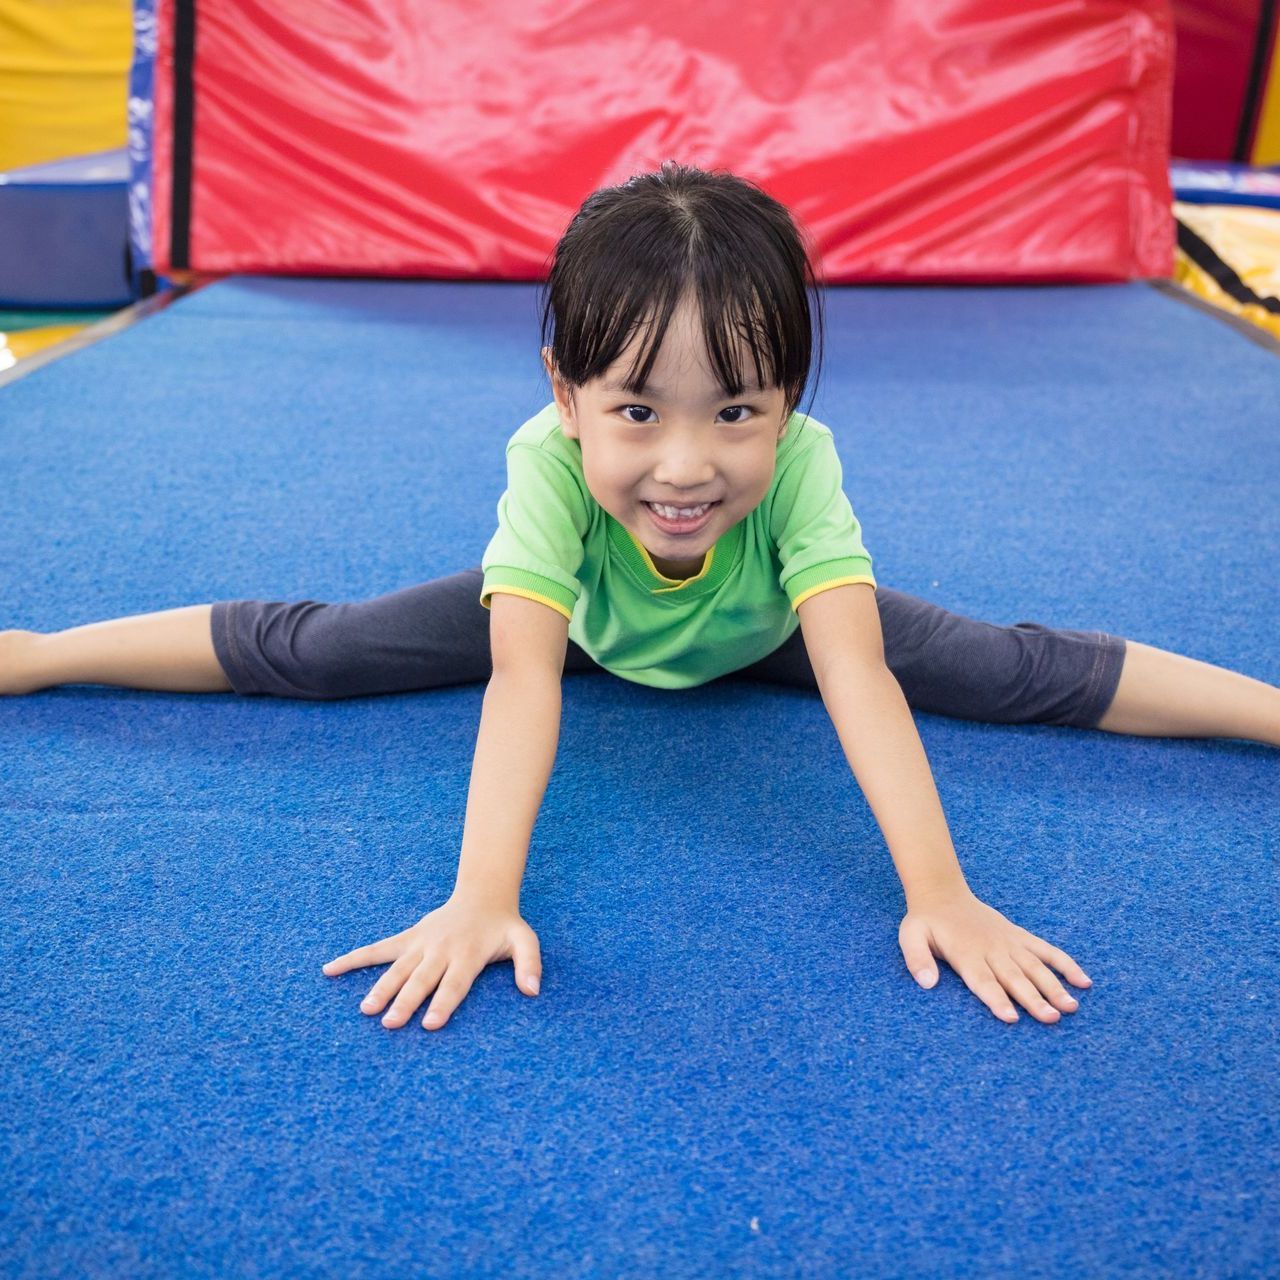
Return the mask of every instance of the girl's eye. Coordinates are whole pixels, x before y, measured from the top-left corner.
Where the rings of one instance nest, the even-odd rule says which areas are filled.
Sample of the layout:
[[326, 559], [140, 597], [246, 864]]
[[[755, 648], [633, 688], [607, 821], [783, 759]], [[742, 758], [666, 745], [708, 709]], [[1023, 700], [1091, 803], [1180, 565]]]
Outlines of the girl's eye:
[[[649, 414], [653, 412], [646, 406], [636, 404], [623, 406], [621, 410], [626, 416], [626, 420], [637, 425], [648, 425], [648, 421], [630, 416], [632, 410], [637, 410], [644, 414]], [[754, 414], [755, 410], [751, 406], [743, 405], [732, 405], [721, 411], [722, 413], [741, 413]], [[745, 423], [748, 419], [740, 416], [729, 419], [729, 425], [739, 425]]]

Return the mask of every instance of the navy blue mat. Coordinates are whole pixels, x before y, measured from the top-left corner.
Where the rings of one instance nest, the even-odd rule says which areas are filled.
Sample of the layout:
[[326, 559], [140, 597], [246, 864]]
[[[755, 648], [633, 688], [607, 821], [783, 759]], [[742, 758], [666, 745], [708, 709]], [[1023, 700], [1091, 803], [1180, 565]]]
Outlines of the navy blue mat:
[[[357, 1008], [383, 967], [327, 979], [323, 961], [410, 925], [452, 889], [483, 685], [327, 703], [70, 686], [0, 703], [0, 835], [3, 845], [0, 1269], [5, 1276], [1260, 1276], [1277, 1274], [1277, 751], [1241, 741], [1165, 741], [1043, 726], [994, 726], [916, 715], [968, 881], [988, 903], [1075, 956], [1094, 981], [1058, 1025], [1000, 1023], [943, 962], [935, 990], [915, 985], [896, 942], [904, 904], [895, 870], [818, 695], [738, 682], [665, 692], [602, 676], [567, 677], [559, 754], [531, 848], [521, 907], [543, 944], [543, 994], [523, 996], [508, 964], [488, 968], [444, 1031], [388, 1030]], [[219, 598], [361, 599], [476, 564], [494, 526], [506, 437], [550, 398], [538, 357], [534, 285], [236, 280], [205, 289], [139, 325], [0, 391], [0, 625], [44, 630]], [[1112, 631], [1279, 682], [1280, 361], [1210, 317], [1138, 286], [831, 290], [827, 363], [812, 412], [834, 430], [879, 581], [983, 618]]]

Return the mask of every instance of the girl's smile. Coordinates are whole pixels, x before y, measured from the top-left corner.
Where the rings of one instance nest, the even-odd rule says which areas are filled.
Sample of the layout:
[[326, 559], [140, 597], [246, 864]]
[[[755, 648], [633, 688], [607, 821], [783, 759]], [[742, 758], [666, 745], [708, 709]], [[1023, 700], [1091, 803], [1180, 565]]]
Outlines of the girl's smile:
[[699, 533], [711, 522], [713, 512], [719, 503], [706, 503], [694, 508], [660, 507], [650, 502], [643, 502], [653, 522], [662, 532], [672, 536], [680, 537]]

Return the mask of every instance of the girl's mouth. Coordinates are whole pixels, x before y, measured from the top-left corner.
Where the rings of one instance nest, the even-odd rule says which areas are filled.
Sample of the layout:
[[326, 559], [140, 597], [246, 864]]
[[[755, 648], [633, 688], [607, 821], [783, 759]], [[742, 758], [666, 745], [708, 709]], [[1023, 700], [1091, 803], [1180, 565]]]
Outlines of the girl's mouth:
[[[721, 502], [717, 501], [694, 509], [696, 514], [675, 516], [665, 515], [652, 504], [647, 502], [643, 503], [649, 513], [652, 520], [661, 532], [673, 535], [688, 535], [698, 532], [709, 522], [712, 512]], [[675, 512], [678, 508], [665, 508], [670, 512]]]

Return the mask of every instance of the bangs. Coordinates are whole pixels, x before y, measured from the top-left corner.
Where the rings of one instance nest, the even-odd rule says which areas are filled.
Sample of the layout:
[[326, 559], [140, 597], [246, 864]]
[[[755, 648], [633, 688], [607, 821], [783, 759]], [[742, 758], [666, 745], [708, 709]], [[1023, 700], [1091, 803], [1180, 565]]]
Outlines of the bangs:
[[[734, 281], [716, 281], [696, 294], [688, 287], [664, 289], [655, 299], [651, 291], [642, 288], [619, 300], [618, 324], [596, 339], [596, 359], [590, 363], [599, 371], [587, 374], [587, 380], [602, 375], [616, 363], [639, 334], [637, 349], [620, 385], [626, 392], [639, 395], [644, 391], [673, 316], [683, 298], [689, 296], [698, 306], [704, 355], [726, 398], [735, 398], [750, 390], [784, 387], [796, 378], [795, 359], [788, 359], [787, 333], [776, 309], [765, 307], [751, 283], [740, 272]], [[597, 336], [587, 334], [588, 343]], [[771, 314], [774, 324], [766, 323]]]

